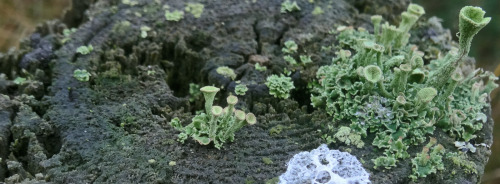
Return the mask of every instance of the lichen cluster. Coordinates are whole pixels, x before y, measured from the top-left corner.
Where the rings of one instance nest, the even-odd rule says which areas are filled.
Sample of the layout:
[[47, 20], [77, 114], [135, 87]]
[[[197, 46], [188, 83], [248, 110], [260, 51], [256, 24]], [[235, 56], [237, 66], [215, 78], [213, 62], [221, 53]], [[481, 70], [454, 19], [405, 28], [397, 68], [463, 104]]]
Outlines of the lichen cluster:
[[221, 75], [228, 78], [231, 78], [231, 80], [234, 80], [237, 76], [233, 69], [230, 68], [226, 66], [221, 66], [216, 69], [216, 72]]
[[171, 10], [166, 10], [165, 13], [165, 17], [167, 21], [173, 21], [177, 22], [181, 20], [183, 17], [184, 19], [184, 12], [182, 11], [177, 10], [169, 11]]
[[80, 81], [85, 82], [89, 81], [91, 75], [88, 71], [83, 69], [84, 70], [77, 69], [75, 71], [74, 69], [73, 77]]
[[[486, 120], [486, 116], [482, 111], [488, 104], [486, 100], [491, 91], [498, 86], [494, 82], [495, 78], [492, 73], [479, 70], [467, 70], [463, 62], [468, 53], [473, 36], [489, 22], [489, 18], [483, 18], [485, 12], [476, 7], [464, 7], [460, 14], [460, 47], [453, 49], [443, 57], [430, 61], [424, 61], [424, 52], [419, 51], [417, 46], [409, 44], [410, 30], [425, 11], [420, 5], [410, 4], [406, 12], [402, 12], [402, 20], [398, 27], [383, 22], [382, 17], [377, 15], [371, 18], [374, 28], [373, 34], [366, 30], [343, 26], [331, 32], [337, 36], [337, 57], [332, 59], [332, 64], [319, 68], [317, 72], [318, 85], [314, 87], [311, 102], [314, 107], [326, 109], [335, 122], [347, 122], [350, 129], [347, 134], [345, 129], [335, 129], [334, 126], [329, 126], [333, 134], [324, 136], [328, 140], [343, 137], [340, 141], [349, 144], [360, 140], [350, 140], [359, 137], [366, 138], [369, 133], [376, 134], [371, 144], [383, 151], [383, 155], [373, 160], [375, 167], [391, 168], [396, 166], [397, 161], [414, 156], [406, 152], [409, 146], [421, 145], [438, 127], [458, 140], [468, 141], [475, 138], [475, 134]], [[436, 169], [422, 169], [427, 166], [426, 154], [434, 154], [441, 158], [444, 147], [438, 145], [431, 148], [434, 144], [434, 138], [424, 151], [413, 159], [415, 171], [411, 178], [424, 177]], [[361, 139], [366, 142], [371, 140]]]
[[[289, 64], [292, 66], [298, 66], [298, 62], [297, 61], [294, 57], [294, 55], [297, 55], [298, 51], [298, 45], [293, 40], [289, 40], [285, 42], [284, 41], [284, 46], [282, 49], [282, 53], [284, 54], [283, 59]], [[299, 55], [299, 62], [300, 60], [302, 65], [306, 65], [313, 62], [312, 61], [311, 56], [307, 55]]]
[[234, 90], [236, 95], [244, 96], [248, 90], [248, 87], [244, 84], [239, 84], [235, 86], [235, 90]]
[[295, 11], [299, 11], [301, 10], [296, 1], [291, 2], [290, 0], [285, 0], [281, 5], [281, 7], [280, 12], [283, 13], [291, 12]]
[[83, 55], [86, 55], [93, 51], [93, 47], [90, 43], [88, 46], [81, 46], [77, 48], [76, 52]]
[[419, 177], [425, 177], [430, 174], [435, 173], [439, 170], [444, 170], [444, 165], [442, 161], [443, 155], [445, 151], [443, 146], [440, 144], [436, 145], [437, 141], [435, 138], [431, 138], [428, 144], [423, 148], [422, 152], [417, 154], [415, 158], [412, 159], [413, 173], [410, 177], [415, 180]]
[[200, 113], [193, 118], [191, 123], [186, 126], [182, 126], [180, 119], [176, 117], [171, 120], [170, 125], [181, 132], [178, 136], [178, 141], [183, 142], [189, 137], [191, 137], [202, 145], [207, 145], [213, 142], [216, 148], [220, 149], [225, 142], [230, 141], [234, 141], [235, 132], [247, 124], [252, 125], [256, 123], [256, 116], [252, 113], [244, 114], [246, 113], [240, 110], [236, 110], [234, 107], [238, 101], [237, 97], [231, 95], [227, 97], [228, 106], [224, 109], [219, 106], [213, 106], [213, 102], [216, 94], [220, 89], [212, 86], [206, 86], [200, 89], [204, 96], [205, 100], [205, 113]]
[[286, 99], [290, 97], [290, 91], [295, 88], [293, 82], [290, 77], [287, 77], [283, 75], [279, 76], [274, 74], [266, 78], [266, 85], [269, 89], [269, 93], [275, 97], [278, 98]]

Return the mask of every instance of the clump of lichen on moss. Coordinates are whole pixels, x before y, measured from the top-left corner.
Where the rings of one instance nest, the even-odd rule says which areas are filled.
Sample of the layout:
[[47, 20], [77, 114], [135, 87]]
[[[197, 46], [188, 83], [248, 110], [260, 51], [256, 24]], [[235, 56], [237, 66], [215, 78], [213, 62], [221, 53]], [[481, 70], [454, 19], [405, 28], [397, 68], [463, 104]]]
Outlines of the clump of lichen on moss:
[[326, 142], [336, 142], [336, 140], [340, 140], [339, 141], [344, 143], [347, 145], [353, 145], [359, 148], [361, 148], [364, 146], [364, 142], [361, 139], [361, 135], [356, 132], [351, 130], [351, 128], [344, 126], [343, 126], [338, 129], [337, 133], [335, 133], [333, 137], [328, 137], [325, 139], [330, 140]]
[[71, 35], [76, 32], [77, 29], [76, 28], [72, 28], [70, 29], [64, 29], [63, 32], [63, 38], [61, 39], [61, 43], [63, 44], [70, 40], [71, 40]]
[[83, 55], [86, 55], [93, 51], [94, 48], [93, 47], [90, 43], [88, 46], [81, 46], [77, 48], [76, 52]]
[[436, 145], [437, 141], [435, 138], [431, 138], [428, 144], [423, 148], [422, 152], [417, 154], [415, 158], [412, 158], [413, 174], [409, 177], [415, 180], [419, 177], [425, 177], [430, 174], [435, 173], [439, 170], [444, 170], [444, 165], [442, 161], [443, 155], [445, 151], [443, 146], [440, 144]]
[[262, 161], [267, 165], [273, 164], [273, 161], [268, 157], [264, 157], [263, 156]]
[[184, 12], [182, 11], [177, 10], [169, 11], [171, 10], [166, 10], [165, 13], [165, 17], [167, 21], [174, 21], [176, 22], [181, 20], [184, 16]]
[[[333, 58], [331, 65], [323, 66], [316, 73], [319, 85], [314, 86], [311, 102], [314, 107], [326, 109], [336, 122], [349, 122], [350, 131], [366, 138], [368, 133], [374, 133], [375, 137], [372, 144], [383, 151], [383, 155], [372, 160], [375, 164], [375, 168], [382, 167], [388, 169], [396, 166], [396, 161], [411, 157], [407, 151], [409, 145], [420, 145], [425, 142], [427, 136], [432, 135], [435, 129], [439, 128], [453, 136], [457, 140], [469, 141], [477, 136], [473, 135], [482, 128], [482, 124], [486, 121], [486, 116], [482, 111], [488, 104], [486, 100], [491, 91], [498, 86], [493, 82], [497, 79], [492, 73], [479, 70], [461, 70], [464, 58], [467, 56], [472, 38], [477, 32], [489, 22], [489, 18], [483, 18], [484, 12], [480, 8], [472, 7], [465, 7], [460, 14], [460, 44], [458, 49], [452, 49], [446, 56], [432, 60], [429, 65], [424, 62], [424, 52], [419, 51], [415, 45], [409, 44], [409, 31], [417, 21], [425, 12], [421, 6], [414, 4], [410, 4], [407, 10], [402, 13], [402, 21], [398, 27], [383, 22], [382, 17], [377, 15], [371, 17], [374, 27], [373, 34], [365, 29], [356, 30], [351, 27], [342, 26], [331, 32], [336, 35], [339, 44], [335, 46], [339, 51], [337, 57]], [[424, 177], [435, 170], [421, 172], [422, 164], [425, 160], [416, 162], [416, 171], [411, 177]], [[416, 154], [415, 159], [429, 153]], [[332, 136], [328, 135], [324, 137], [331, 140]], [[328, 126], [334, 133], [333, 126]]]
[[468, 160], [466, 153], [460, 152], [450, 152], [446, 154], [446, 158], [452, 161], [452, 163], [456, 165], [459, 168], [463, 169], [466, 174], [478, 174], [477, 169], [476, 170], [477, 166], [473, 161]]
[[238, 99], [236, 96], [231, 95], [226, 98], [228, 106], [225, 108], [218, 106], [214, 106], [213, 103], [216, 93], [221, 89], [211, 86], [205, 86], [200, 89], [205, 99], [205, 112], [198, 114], [193, 118], [191, 123], [185, 126], [183, 126], [179, 118], [175, 117], [170, 121], [170, 125], [181, 132], [178, 136], [178, 141], [182, 143], [189, 137], [191, 137], [196, 141], [202, 145], [207, 145], [213, 142], [215, 147], [218, 149], [222, 148], [222, 145], [228, 141], [234, 141], [235, 133], [245, 125], [251, 125], [255, 124], [257, 120], [255, 115], [252, 113], [245, 114], [243, 111], [235, 109]]
[[268, 79], [267, 80], [266, 85], [269, 89], [269, 93], [275, 97], [285, 99], [289, 98], [290, 94], [290, 91], [295, 88], [293, 82], [290, 77], [287, 77], [283, 75], [279, 76], [274, 74], [266, 78]]
[[84, 69], [80, 70], [81, 69], [76, 69], [75, 71], [74, 69], [73, 77], [80, 81], [85, 82], [89, 81], [91, 75], [88, 71]]
[[235, 94], [238, 95], [242, 96], [245, 95], [248, 90], [248, 87], [244, 84], [239, 84], [235, 86]]
[[222, 67], [218, 67], [216, 70], [217, 73], [225, 77], [231, 78], [233, 81], [237, 76], [234, 71], [234, 70], [226, 66], [220, 66]]
[[151, 29], [151, 28], [147, 26], [142, 26], [140, 27], [141, 33], [141, 38], [146, 38], [148, 36], [147, 32], [152, 30]]
[[204, 7], [204, 5], [200, 3], [187, 3], [186, 8], [185, 6], [185, 11], [190, 13], [196, 18], [200, 18], [202, 13], [203, 13]]
[[283, 13], [291, 12], [295, 11], [299, 11], [301, 10], [296, 1], [284, 0], [286, 1], [282, 2], [280, 12]]
[[255, 64], [255, 68], [257, 71], [261, 71], [262, 72], [267, 70], [267, 67], [266, 66], [262, 66], [258, 63]]
[[292, 40], [287, 40], [289, 41], [284, 42], [284, 47], [282, 48], [282, 52], [286, 54], [286, 55], [283, 56], [283, 59], [289, 63], [289, 64], [293, 66], [297, 65], [297, 60], [296, 62], [295, 58], [291, 55], [296, 53], [298, 49], [298, 45]]

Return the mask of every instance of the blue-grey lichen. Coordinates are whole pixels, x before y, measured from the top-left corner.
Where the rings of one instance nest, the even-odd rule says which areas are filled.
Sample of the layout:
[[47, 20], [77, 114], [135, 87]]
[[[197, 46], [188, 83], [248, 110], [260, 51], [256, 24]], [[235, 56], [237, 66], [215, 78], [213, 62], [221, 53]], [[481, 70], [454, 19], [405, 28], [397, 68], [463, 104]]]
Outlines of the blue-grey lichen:
[[310, 184], [353, 183], [364, 184], [371, 183], [369, 179], [369, 174], [363, 167], [356, 157], [346, 152], [341, 152], [337, 150], [329, 150], [325, 143], [319, 147], [309, 152], [301, 152], [293, 156], [293, 157], [288, 163], [287, 171], [279, 177], [279, 183], [281, 184], [312, 183]]
[[463, 152], [467, 152], [469, 151], [473, 153], [477, 152], [476, 151], [476, 147], [472, 144], [468, 142], [465, 142], [455, 141], [454, 145], [461, 151]]
[[[334, 121], [348, 121], [351, 130], [364, 137], [369, 133], [376, 134], [372, 144], [383, 150], [383, 155], [373, 160], [375, 167], [391, 168], [396, 166], [396, 161], [410, 157], [407, 150], [410, 145], [420, 145], [425, 142], [427, 136], [432, 135], [435, 129], [439, 128], [459, 140], [468, 141], [476, 137], [475, 133], [481, 129], [487, 117], [481, 110], [488, 106], [486, 100], [491, 91], [498, 86], [495, 83], [496, 78], [492, 73], [479, 70], [461, 70], [464, 58], [467, 56], [472, 38], [477, 32], [489, 22], [489, 18], [483, 18], [484, 11], [476, 7], [464, 7], [460, 13], [460, 48], [451, 50], [446, 56], [432, 60], [429, 65], [424, 63], [424, 54], [416, 46], [409, 44], [409, 30], [425, 12], [419, 5], [410, 4], [406, 12], [402, 12], [402, 21], [398, 27], [384, 23], [381, 16], [373, 16], [371, 20], [374, 26], [373, 34], [363, 29], [356, 30], [351, 27], [341, 26], [335, 32], [339, 43], [337, 57], [333, 58], [331, 65], [323, 66], [316, 73], [319, 85], [314, 87], [311, 102], [314, 107], [323, 108], [332, 116]], [[411, 178], [424, 177], [442, 168], [441, 164], [442, 146], [429, 145], [424, 150], [413, 159], [415, 171]], [[427, 161], [428, 154], [434, 161]], [[334, 126], [328, 126], [335, 133]]]

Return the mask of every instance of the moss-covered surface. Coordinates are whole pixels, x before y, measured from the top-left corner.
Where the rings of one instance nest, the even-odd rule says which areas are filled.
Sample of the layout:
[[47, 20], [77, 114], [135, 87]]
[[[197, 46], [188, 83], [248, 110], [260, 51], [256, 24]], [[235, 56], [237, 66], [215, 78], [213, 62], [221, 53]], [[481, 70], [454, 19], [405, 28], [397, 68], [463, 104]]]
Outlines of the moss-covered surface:
[[[76, 1], [73, 9], [60, 21], [49, 22], [41, 26], [36, 33], [24, 42], [21, 49], [0, 55], [0, 107], [0, 181], [13, 182], [36, 180], [41, 182], [72, 183], [106, 182], [111, 183], [263, 183], [271, 180], [285, 171], [288, 160], [297, 152], [313, 150], [326, 141], [322, 136], [330, 130], [326, 125], [338, 127], [343, 123], [331, 122], [331, 117], [324, 110], [313, 108], [310, 104], [308, 82], [313, 81], [318, 67], [329, 64], [336, 50], [326, 51], [321, 49], [335, 43], [335, 37], [328, 36], [331, 29], [340, 25], [362, 27], [371, 30], [370, 16], [375, 13], [380, 14], [387, 20], [394, 21], [407, 6], [407, 1], [331, 1], [327, 0], [297, 1], [300, 11], [280, 14], [281, 0], [242, 1], [238, 0], [197, 1], [205, 6], [199, 18], [187, 13], [178, 21], [166, 21], [165, 11], [184, 10], [187, 4], [182, 1], [135, 0], [121, 1], [108, 0], [90, 5]], [[225, 99], [237, 84], [245, 84], [248, 90], [235, 107], [257, 115], [257, 125], [246, 126], [236, 133], [234, 142], [226, 144], [220, 151], [211, 145], [203, 146], [190, 139], [183, 144], [176, 141], [178, 132], [168, 122], [175, 116], [187, 124], [197, 111], [203, 110], [203, 102], [189, 100], [189, 83], [221, 87], [214, 103], [225, 105]], [[468, 152], [467, 156], [457, 155], [443, 156], [444, 170], [417, 180], [416, 183], [478, 183], [490, 151], [488, 147], [478, 146], [475, 154]], [[366, 143], [361, 149], [338, 142], [332, 143], [328, 147], [350, 152], [364, 162], [363, 166], [370, 172], [373, 183], [409, 183], [412, 166], [410, 158], [400, 161], [391, 169], [374, 169], [371, 160], [382, 155], [384, 151]], [[431, 53], [434, 47], [446, 52], [451, 46], [447, 32], [434, 22], [428, 22], [424, 16], [412, 33], [410, 42], [419, 46], [420, 50]], [[288, 99], [277, 99], [270, 95], [265, 83], [267, 75], [283, 73], [285, 67], [289, 69], [295, 88]], [[298, 52], [309, 55], [313, 63], [293, 68], [283, 58], [282, 48], [287, 40], [294, 40], [299, 46]], [[489, 117], [474, 142], [492, 145], [492, 121]], [[455, 139], [436, 129], [433, 136], [448, 150], [453, 151]], [[222, 66], [232, 68], [237, 76], [234, 81], [217, 73], [216, 69]], [[79, 81], [72, 76], [76, 69], [86, 69], [91, 75], [89, 81]], [[84, 45], [92, 45], [94, 50], [86, 55], [77, 54], [76, 49]], [[264, 71], [256, 70], [252, 58], [267, 58], [258, 63], [269, 68]], [[63, 29], [69, 26], [78, 28], [67, 40], [63, 34]], [[422, 146], [411, 146], [407, 152], [413, 157], [422, 151]], [[12, 82], [18, 77], [27, 78], [21, 85]], [[477, 172], [463, 165], [474, 162]], [[315, 7], [321, 7], [323, 13], [312, 15]], [[143, 38], [144, 25], [151, 28]], [[366, 139], [373, 140], [376, 134], [368, 134]], [[466, 159], [472, 162], [457, 162], [457, 158]]]

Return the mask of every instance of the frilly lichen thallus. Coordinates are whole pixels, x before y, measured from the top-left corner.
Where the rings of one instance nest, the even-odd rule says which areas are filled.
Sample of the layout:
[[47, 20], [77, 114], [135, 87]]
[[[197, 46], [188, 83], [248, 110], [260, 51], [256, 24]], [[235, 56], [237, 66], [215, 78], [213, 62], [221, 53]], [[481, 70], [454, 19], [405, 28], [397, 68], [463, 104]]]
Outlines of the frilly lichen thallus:
[[[489, 105], [486, 99], [492, 90], [497, 87], [496, 78], [492, 73], [481, 70], [462, 70], [463, 62], [469, 51], [473, 36], [489, 22], [490, 18], [483, 18], [485, 12], [479, 7], [464, 7], [460, 13], [460, 39], [459, 48], [453, 49], [443, 57], [433, 60], [428, 65], [424, 60], [424, 52], [419, 51], [415, 45], [409, 44], [410, 30], [425, 12], [421, 6], [411, 3], [407, 10], [402, 13], [402, 21], [398, 27], [383, 21], [381, 16], [376, 15], [371, 18], [374, 28], [373, 34], [361, 28], [356, 30], [351, 27], [342, 26], [336, 30], [338, 55], [332, 59], [332, 64], [320, 67], [317, 72], [318, 85], [313, 89], [311, 100], [313, 107], [326, 109], [336, 122], [347, 121], [353, 135], [358, 134], [365, 138], [369, 132], [376, 135], [372, 144], [383, 151], [383, 155], [373, 160], [375, 167], [389, 169], [396, 166], [396, 162], [413, 156], [414, 172], [412, 178], [423, 177], [442, 168], [440, 161], [445, 148], [441, 145], [434, 146], [434, 140], [424, 148], [424, 152], [412, 156], [407, 152], [408, 146], [422, 145], [437, 127], [458, 140], [468, 141], [475, 138], [487, 118], [482, 110]], [[323, 137], [331, 138], [336, 136], [335, 132], [342, 131], [332, 126], [328, 126], [335, 133]], [[426, 160], [428, 155], [434, 160], [430, 161], [432, 166], [428, 165]], [[423, 167], [431, 169], [420, 172]], [[340, 139], [341, 143], [350, 139]]]

